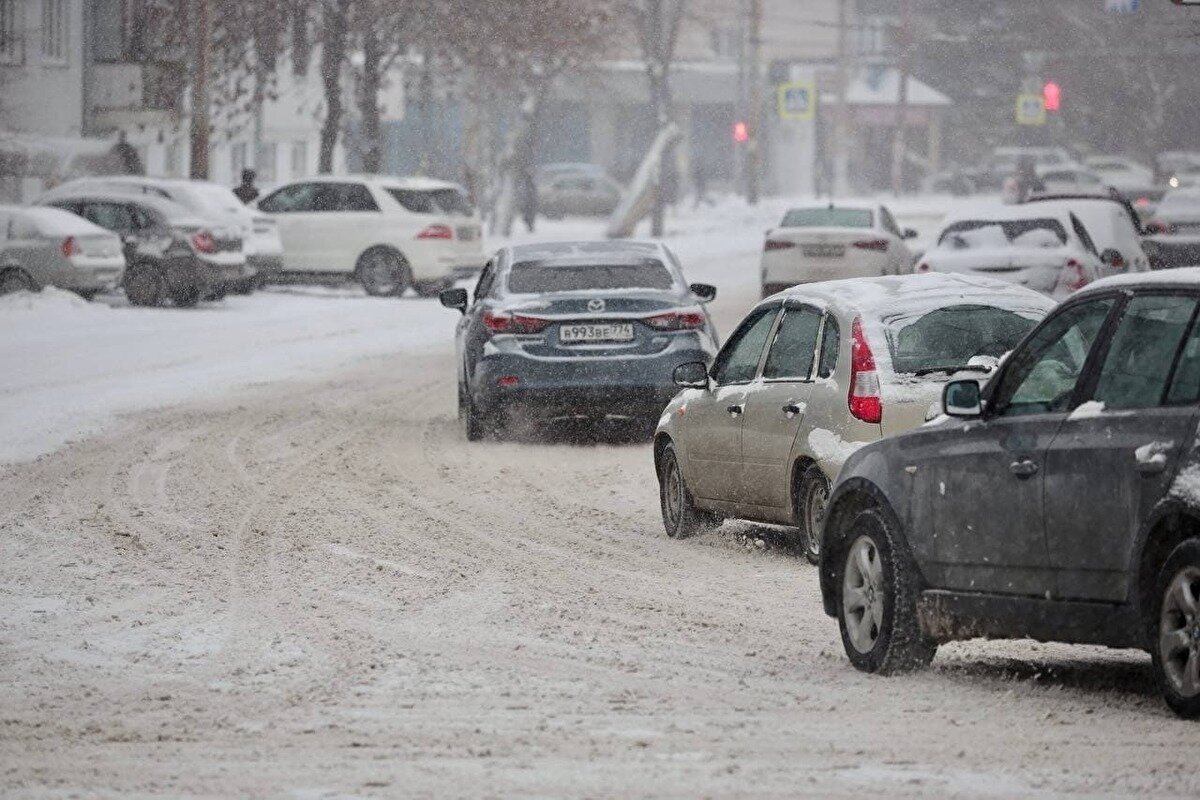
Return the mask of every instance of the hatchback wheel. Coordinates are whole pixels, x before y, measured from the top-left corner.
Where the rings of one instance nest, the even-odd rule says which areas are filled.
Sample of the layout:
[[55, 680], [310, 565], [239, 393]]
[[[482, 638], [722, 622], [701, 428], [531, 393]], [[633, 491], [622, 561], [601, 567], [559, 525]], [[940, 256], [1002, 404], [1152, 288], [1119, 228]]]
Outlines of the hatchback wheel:
[[170, 297], [175, 306], [182, 308], [187, 308], [192, 307], [198, 304], [202, 298], [203, 293], [200, 287], [195, 285], [191, 285], [171, 289], [170, 293]]
[[800, 526], [801, 541], [807, 560], [814, 565], [818, 563], [820, 558], [820, 540], [825, 513], [830, 493], [829, 481], [819, 466], [812, 464], [805, 471], [801, 477], [797, 493], [797, 520]]
[[672, 538], [684, 538], [698, 533], [705, 529], [720, 526], [720, 516], [700, 510], [694, 504], [692, 496], [686, 485], [673, 445], [668, 444], [662, 453], [659, 479], [660, 485], [660, 502], [663, 520], [667, 535]]
[[920, 631], [915, 602], [918, 594], [916, 570], [907, 556], [890, 521], [878, 509], [867, 509], [859, 514], [853, 521], [839, 577], [839, 625], [845, 651], [856, 668], [867, 672], [887, 674], [923, 667], [932, 661], [937, 645]]
[[1200, 540], [1192, 539], [1178, 546], [1169, 557], [1159, 577], [1157, 596], [1160, 600], [1157, 630], [1157, 642], [1152, 651], [1156, 677], [1167, 703], [1175, 713], [1184, 718], [1200, 718]]
[[365, 291], [371, 296], [394, 296], [403, 294], [411, 283], [408, 264], [397, 252], [384, 248], [374, 248], [363, 254], [358, 261], [357, 272], [360, 281]]

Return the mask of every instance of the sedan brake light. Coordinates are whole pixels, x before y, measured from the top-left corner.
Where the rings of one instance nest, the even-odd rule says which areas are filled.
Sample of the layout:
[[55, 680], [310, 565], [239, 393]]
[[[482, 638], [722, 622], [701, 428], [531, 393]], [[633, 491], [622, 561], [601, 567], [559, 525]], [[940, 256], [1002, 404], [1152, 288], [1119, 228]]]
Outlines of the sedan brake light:
[[796, 247], [796, 243], [791, 241], [767, 239], [764, 246], [764, 251], [768, 252], [789, 249]]
[[863, 240], [854, 242], [852, 246], [856, 248], [877, 252], [887, 252], [889, 242], [885, 239], [874, 239], [872, 240]]
[[881, 395], [880, 382], [873, 354], [864, 334], [860, 316], [852, 323], [852, 350], [850, 384], [848, 399], [849, 410], [854, 417], [865, 422], [875, 424], [881, 422], [883, 409]]
[[1073, 258], [1067, 260], [1064, 266], [1060, 281], [1068, 291], [1072, 292], [1077, 291], [1083, 288], [1087, 285], [1087, 276], [1083, 266], [1080, 262]]
[[61, 243], [61, 249], [62, 253], [65, 257], [70, 258], [80, 253], [80, 250], [74, 238], [75, 237], [68, 237]]
[[483, 314], [483, 323], [491, 334], [533, 334], [540, 333], [550, 324], [550, 320], [501, 312], [494, 312], [488, 311]]
[[197, 252], [205, 254], [212, 254], [216, 252], [216, 242], [211, 232], [207, 230], [200, 230], [193, 233], [190, 238], [191, 245]]
[[453, 231], [449, 225], [441, 224], [431, 224], [416, 235], [417, 240], [453, 240]]
[[644, 324], [656, 330], [665, 331], [692, 330], [704, 328], [706, 321], [705, 315], [698, 310], [686, 310], [682, 311], [673, 311], [641, 319]]

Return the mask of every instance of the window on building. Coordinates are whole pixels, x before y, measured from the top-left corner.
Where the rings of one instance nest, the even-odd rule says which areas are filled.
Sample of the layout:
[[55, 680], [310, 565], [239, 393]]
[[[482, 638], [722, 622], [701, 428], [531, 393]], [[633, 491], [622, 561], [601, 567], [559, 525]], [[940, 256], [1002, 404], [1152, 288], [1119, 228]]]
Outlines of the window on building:
[[69, 29], [67, 15], [67, 0], [41, 0], [41, 53], [43, 62], [55, 64], [66, 64], [68, 60], [68, 51]]
[[248, 145], [244, 142], [238, 142], [231, 145], [231, 168], [233, 181], [240, 181], [242, 171], [249, 166], [247, 159], [248, 153]]
[[296, 179], [303, 178], [308, 176], [308, 149], [306, 141], [297, 141], [292, 144], [291, 150], [290, 179]]
[[24, 0], [0, 0], [0, 63], [7, 64], [19, 64], [23, 62], [23, 38], [24, 28], [22, 16]]
[[255, 161], [255, 168], [258, 181], [272, 183], [276, 181], [276, 158], [277, 148], [275, 142], [262, 142], [257, 146]]

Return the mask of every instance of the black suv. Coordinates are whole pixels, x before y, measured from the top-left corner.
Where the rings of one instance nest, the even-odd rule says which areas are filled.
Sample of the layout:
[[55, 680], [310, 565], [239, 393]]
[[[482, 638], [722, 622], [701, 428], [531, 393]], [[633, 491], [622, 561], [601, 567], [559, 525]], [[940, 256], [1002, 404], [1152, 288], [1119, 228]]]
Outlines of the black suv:
[[833, 490], [823, 526], [820, 576], [825, 612], [839, 619], [844, 647], [852, 663], [863, 671], [884, 673], [927, 665], [940, 642], [973, 638], [1019, 638], [1146, 649], [1151, 653], [1156, 677], [1169, 706], [1183, 717], [1200, 717], [1200, 323], [1200, 269], [1120, 276], [1096, 283], [1055, 309], [1008, 357], [984, 390], [973, 380], [950, 382], [943, 391], [943, 416], [914, 431], [862, 448], [847, 461]]

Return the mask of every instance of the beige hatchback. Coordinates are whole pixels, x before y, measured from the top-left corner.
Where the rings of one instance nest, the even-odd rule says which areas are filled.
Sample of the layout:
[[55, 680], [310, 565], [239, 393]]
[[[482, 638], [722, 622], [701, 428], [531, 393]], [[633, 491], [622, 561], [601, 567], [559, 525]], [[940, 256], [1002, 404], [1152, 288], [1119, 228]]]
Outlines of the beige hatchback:
[[986, 375], [1055, 305], [1037, 292], [1006, 282], [972, 276], [937, 273], [822, 282], [798, 286], [764, 300], [751, 311], [727, 341], [710, 368], [699, 362], [678, 366], [674, 381], [684, 389], [663, 410], [653, 448], [664, 524], [670, 537], [686, 536], [731, 517], [796, 527], [809, 560], [818, 559], [820, 526], [830, 486], [846, 458], [862, 445], [922, 425], [940, 401], [941, 387], [950, 375], [964, 371]]

